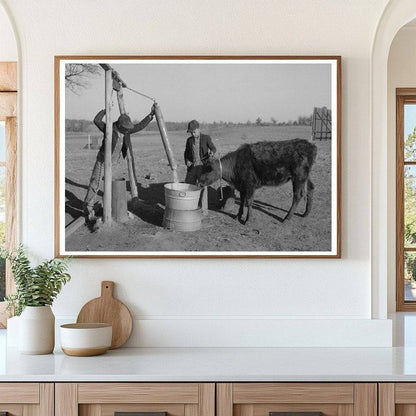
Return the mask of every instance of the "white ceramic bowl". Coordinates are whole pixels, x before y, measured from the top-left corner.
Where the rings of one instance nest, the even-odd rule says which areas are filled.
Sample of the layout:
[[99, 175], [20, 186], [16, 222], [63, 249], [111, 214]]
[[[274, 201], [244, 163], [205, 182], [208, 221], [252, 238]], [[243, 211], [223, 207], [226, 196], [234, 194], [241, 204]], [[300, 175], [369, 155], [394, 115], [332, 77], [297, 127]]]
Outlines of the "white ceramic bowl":
[[71, 324], [61, 325], [60, 330], [61, 348], [67, 355], [76, 356], [90, 356], [103, 354], [111, 347], [112, 335], [112, 327], [110, 324], [102, 323], [75, 323]]

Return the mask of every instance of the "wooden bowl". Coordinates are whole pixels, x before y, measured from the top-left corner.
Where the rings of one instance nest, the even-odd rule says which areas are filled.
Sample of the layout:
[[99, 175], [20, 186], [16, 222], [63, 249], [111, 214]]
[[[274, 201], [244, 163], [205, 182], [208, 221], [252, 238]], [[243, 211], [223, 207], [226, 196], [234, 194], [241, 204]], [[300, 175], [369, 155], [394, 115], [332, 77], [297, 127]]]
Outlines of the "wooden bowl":
[[100, 355], [106, 352], [111, 347], [112, 335], [112, 327], [110, 324], [102, 323], [74, 323], [70, 324], [61, 325], [60, 330], [61, 347], [64, 353], [71, 356], [89, 356]]

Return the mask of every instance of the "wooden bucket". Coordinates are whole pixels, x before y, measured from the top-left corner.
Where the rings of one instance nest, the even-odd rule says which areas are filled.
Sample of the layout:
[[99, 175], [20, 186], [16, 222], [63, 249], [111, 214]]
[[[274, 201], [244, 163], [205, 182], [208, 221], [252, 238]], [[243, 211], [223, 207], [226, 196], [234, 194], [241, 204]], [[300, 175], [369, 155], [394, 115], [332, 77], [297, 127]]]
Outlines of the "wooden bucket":
[[126, 183], [125, 179], [116, 179], [112, 181], [112, 216], [116, 221], [120, 222], [124, 222], [128, 220], [127, 200], [127, 196]]

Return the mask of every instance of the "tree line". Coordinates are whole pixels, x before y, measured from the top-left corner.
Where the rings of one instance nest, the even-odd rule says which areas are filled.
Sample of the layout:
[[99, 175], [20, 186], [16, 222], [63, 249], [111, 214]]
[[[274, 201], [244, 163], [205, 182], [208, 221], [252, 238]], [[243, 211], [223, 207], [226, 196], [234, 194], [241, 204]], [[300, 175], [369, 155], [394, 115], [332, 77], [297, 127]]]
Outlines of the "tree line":
[[[268, 120], [264, 120], [260, 117], [257, 117], [255, 121], [248, 120], [244, 123], [238, 122], [225, 121], [221, 120], [210, 123], [201, 122], [201, 129], [208, 129], [213, 130], [221, 128], [226, 128], [250, 126], [256, 127], [273, 126], [310, 126], [312, 123], [312, 115], [308, 116], [299, 116], [296, 120], [282, 121], [277, 121], [273, 116]], [[98, 131], [92, 120], [78, 119], [65, 119], [65, 132], [82, 133], [93, 133]], [[186, 131], [187, 129], [188, 121], [181, 121], [177, 122], [167, 121], [165, 123], [168, 131]], [[152, 121], [147, 127], [146, 130], [153, 131], [158, 131], [158, 127], [156, 121]], [[134, 123], [136, 123], [140, 120], [135, 120]]]

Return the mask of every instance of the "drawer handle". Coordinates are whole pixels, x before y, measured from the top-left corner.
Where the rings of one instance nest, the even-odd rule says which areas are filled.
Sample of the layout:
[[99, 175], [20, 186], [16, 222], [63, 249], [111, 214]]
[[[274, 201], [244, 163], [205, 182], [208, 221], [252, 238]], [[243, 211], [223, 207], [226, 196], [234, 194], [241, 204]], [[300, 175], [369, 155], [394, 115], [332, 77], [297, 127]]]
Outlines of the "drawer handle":
[[269, 416], [324, 416], [322, 412], [313, 412], [315, 411], [307, 412], [300, 412], [294, 411], [292, 412], [269, 412]]
[[116, 412], [115, 411], [114, 416], [167, 416], [167, 412]]

